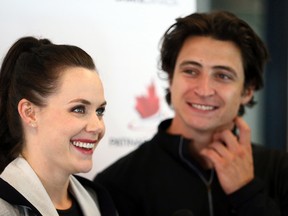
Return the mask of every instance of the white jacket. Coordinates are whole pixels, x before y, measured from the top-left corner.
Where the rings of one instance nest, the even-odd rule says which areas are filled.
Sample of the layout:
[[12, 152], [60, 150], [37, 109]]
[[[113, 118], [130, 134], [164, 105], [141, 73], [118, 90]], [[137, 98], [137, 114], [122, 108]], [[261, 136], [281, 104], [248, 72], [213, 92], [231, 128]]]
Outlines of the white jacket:
[[[19, 192], [19, 196], [15, 197], [15, 199], [21, 198], [21, 195], [25, 197], [40, 213], [41, 215], [48, 216], [59, 216], [51, 200], [37, 175], [36, 174], [25, 159], [21, 157], [18, 157], [7, 166], [0, 176], [7, 183]], [[95, 191], [93, 195], [85, 189], [75, 177], [71, 175], [69, 187], [71, 192], [79, 204], [85, 216], [100, 216], [99, 208], [97, 202], [97, 196]], [[31, 215], [31, 211], [26, 207], [21, 205], [12, 205], [4, 200], [0, 198], [0, 216], [8, 215], [7, 216]]]

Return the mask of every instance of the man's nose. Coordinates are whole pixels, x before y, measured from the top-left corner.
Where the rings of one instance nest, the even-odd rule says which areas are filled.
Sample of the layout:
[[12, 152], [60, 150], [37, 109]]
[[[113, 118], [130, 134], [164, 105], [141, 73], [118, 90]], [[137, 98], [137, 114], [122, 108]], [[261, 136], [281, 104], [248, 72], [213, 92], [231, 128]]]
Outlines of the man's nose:
[[214, 88], [212, 79], [207, 75], [203, 75], [199, 77], [196, 83], [195, 92], [198, 95], [202, 97], [207, 97], [211, 96], [215, 94], [215, 90]]

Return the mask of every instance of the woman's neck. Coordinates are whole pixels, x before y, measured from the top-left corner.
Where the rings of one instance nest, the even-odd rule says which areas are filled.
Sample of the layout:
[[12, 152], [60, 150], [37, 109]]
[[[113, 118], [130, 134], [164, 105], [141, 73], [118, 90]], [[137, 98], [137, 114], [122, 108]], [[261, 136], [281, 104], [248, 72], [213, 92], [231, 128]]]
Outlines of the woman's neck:
[[71, 197], [69, 195], [68, 191], [69, 183], [69, 179], [70, 175], [66, 173], [61, 172], [61, 170], [55, 170], [55, 167], [48, 162], [43, 160], [39, 160], [39, 158], [34, 158], [35, 154], [31, 155], [27, 155], [24, 151], [21, 155], [25, 158], [32, 168], [37, 175], [48, 194], [56, 209], [67, 209], [71, 207], [72, 203]]

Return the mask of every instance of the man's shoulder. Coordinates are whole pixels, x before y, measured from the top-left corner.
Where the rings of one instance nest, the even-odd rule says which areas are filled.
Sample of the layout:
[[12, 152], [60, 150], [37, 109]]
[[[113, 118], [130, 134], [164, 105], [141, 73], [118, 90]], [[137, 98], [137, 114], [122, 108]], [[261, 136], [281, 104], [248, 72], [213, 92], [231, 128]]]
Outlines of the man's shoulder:
[[263, 157], [267, 159], [268, 158], [274, 158], [278, 159], [282, 158], [288, 160], [288, 153], [286, 151], [272, 148], [267, 147], [262, 145], [254, 144], [252, 145], [253, 153], [254, 157]]
[[147, 155], [147, 150], [148, 144], [147, 146], [145, 142], [144, 144], [143, 144], [137, 148], [133, 150], [125, 155], [121, 157], [112, 163], [109, 167], [110, 169], [113, 168], [118, 168], [123, 166], [127, 166], [130, 167], [130, 164], [133, 163], [141, 163], [142, 159], [142, 158], [146, 153]]
[[138, 148], [128, 153], [115, 161], [97, 175], [97, 178], [104, 178], [108, 177], [110, 179], [114, 177], [118, 179], [124, 178], [129, 175], [131, 178], [131, 173], [135, 173], [135, 175], [139, 175], [139, 172], [145, 172], [150, 163], [154, 163], [151, 159], [151, 152], [153, 152], [154, 151], [150, 149], [150, 142], [146, 142], [142, 144], [138, 147]]
[[253, 145], [253, 158], [256, 170], [262, 170], [266, 172], [271, 171], [271, 172], [280, 171], [288, 171], [288, 155], [287, 151], [270, 148], [263, 146], [257, 145]]

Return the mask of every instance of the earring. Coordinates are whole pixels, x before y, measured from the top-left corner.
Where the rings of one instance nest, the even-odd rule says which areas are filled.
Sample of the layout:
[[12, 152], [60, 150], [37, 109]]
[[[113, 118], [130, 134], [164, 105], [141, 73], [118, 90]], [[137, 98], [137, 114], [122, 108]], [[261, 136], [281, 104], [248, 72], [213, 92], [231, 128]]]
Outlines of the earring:
[[36, 126], [36, 122], [32, 121], [31, 120], [30, 125], [31, 127], [35, 128]]

